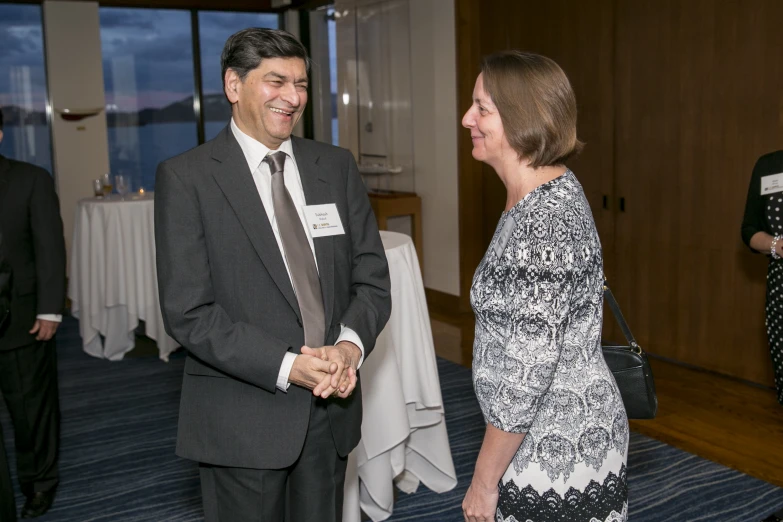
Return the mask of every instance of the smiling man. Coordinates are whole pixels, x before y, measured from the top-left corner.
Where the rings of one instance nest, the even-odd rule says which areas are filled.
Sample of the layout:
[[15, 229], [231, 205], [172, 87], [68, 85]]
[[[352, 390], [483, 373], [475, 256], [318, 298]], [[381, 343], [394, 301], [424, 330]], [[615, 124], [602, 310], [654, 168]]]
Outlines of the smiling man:
[[165, 330], [188, 350], [180, 408], [177, 455], [199, 462], [206, 521], [335, 521], [341, 518], [346, 457], [359, 441], [362, 414], [358, 368], [370, 352], [391, 311], [388, 266], [367, 194], [352, 155], [345, 150], [290, 135], [306, 106], [309, 60], [303, 46], [287, 32], [267, 29], [245, 29], [227, 39], [221, 59], [225, 94], [232, 107], [232, 121], [214, 140], [159, 165], [156, 182], [155, 227], [158, 277]]

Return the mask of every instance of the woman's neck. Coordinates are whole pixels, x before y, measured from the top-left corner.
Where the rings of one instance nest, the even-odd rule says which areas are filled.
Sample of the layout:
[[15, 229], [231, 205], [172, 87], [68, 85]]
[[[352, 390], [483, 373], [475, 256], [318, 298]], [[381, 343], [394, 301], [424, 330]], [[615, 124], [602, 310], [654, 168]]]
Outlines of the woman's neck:
[[507, 197], [505, 211], [509, 211], [514, 206], [537, 187], [559, 177], [567, 171], [566, 167], [561, 165], [535, 168], [530, 167], [526, 162], [518, 161], [510, 162], [495, 170], [507, 189]]

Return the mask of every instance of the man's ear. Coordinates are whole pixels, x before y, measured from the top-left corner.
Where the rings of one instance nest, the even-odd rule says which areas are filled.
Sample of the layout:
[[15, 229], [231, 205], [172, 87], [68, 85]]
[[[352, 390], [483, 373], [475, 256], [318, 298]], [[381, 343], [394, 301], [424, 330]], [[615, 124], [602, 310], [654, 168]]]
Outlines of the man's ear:
[[0, 143], [2, 143], [3, 137], [4, 135], [2, 130], [0, 130]]
[[224, 78], [224, 91], [227, 98], [231, 104], [237, 103], [239, 98], [239, 91], [241, 84], [241, 80], [237, 72], [230, 68], [226, 70]]

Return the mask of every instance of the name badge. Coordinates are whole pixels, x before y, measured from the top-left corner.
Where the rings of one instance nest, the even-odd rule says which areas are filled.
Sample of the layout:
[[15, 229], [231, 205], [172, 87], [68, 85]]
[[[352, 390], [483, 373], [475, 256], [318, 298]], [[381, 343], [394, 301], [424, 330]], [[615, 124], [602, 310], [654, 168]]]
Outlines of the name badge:
[[761, 196], [780, 192], [783, 192], [783, 173], [780, 173], [772, 175], [764, 176], [761, 179]]
[[312, 238], [324, 237], [345, 234], [337, 208], [335, 204], [324, 204], [322, 205], [308, 205], [303, 208], [308, 230]]
[[507, 219], [502, 228], [494, 247], [495, 252], [497, 257], [500, 258], [516, 226], [515, 218], [509, 215]]

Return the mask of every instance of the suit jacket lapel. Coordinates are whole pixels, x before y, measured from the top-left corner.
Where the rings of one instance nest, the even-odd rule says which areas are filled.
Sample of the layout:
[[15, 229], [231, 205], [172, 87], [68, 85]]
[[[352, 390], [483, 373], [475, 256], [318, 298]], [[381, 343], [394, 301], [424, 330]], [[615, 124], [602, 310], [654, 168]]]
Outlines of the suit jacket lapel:
[[[306, 204], [313, 205], [335, 203], [331, 190], [330, 184], [325, 172], [319, 165], [319, 157], [311, 143], [299, 138], [292, 137], [293, 152], [302, 183]], [[326, 331], [328, 335], [332, 319], [334, 298], [334, 247], [333, 236], [314, 238], [314, 244], [324, 305]]]
[[269, 274], [301, 321], [301, 313], [278, 245], [243, 153], [228, 125], [214, 142], [212, 156], [217, 162], [213, 176], [231, 205], [254, 248], [264, 264]]

